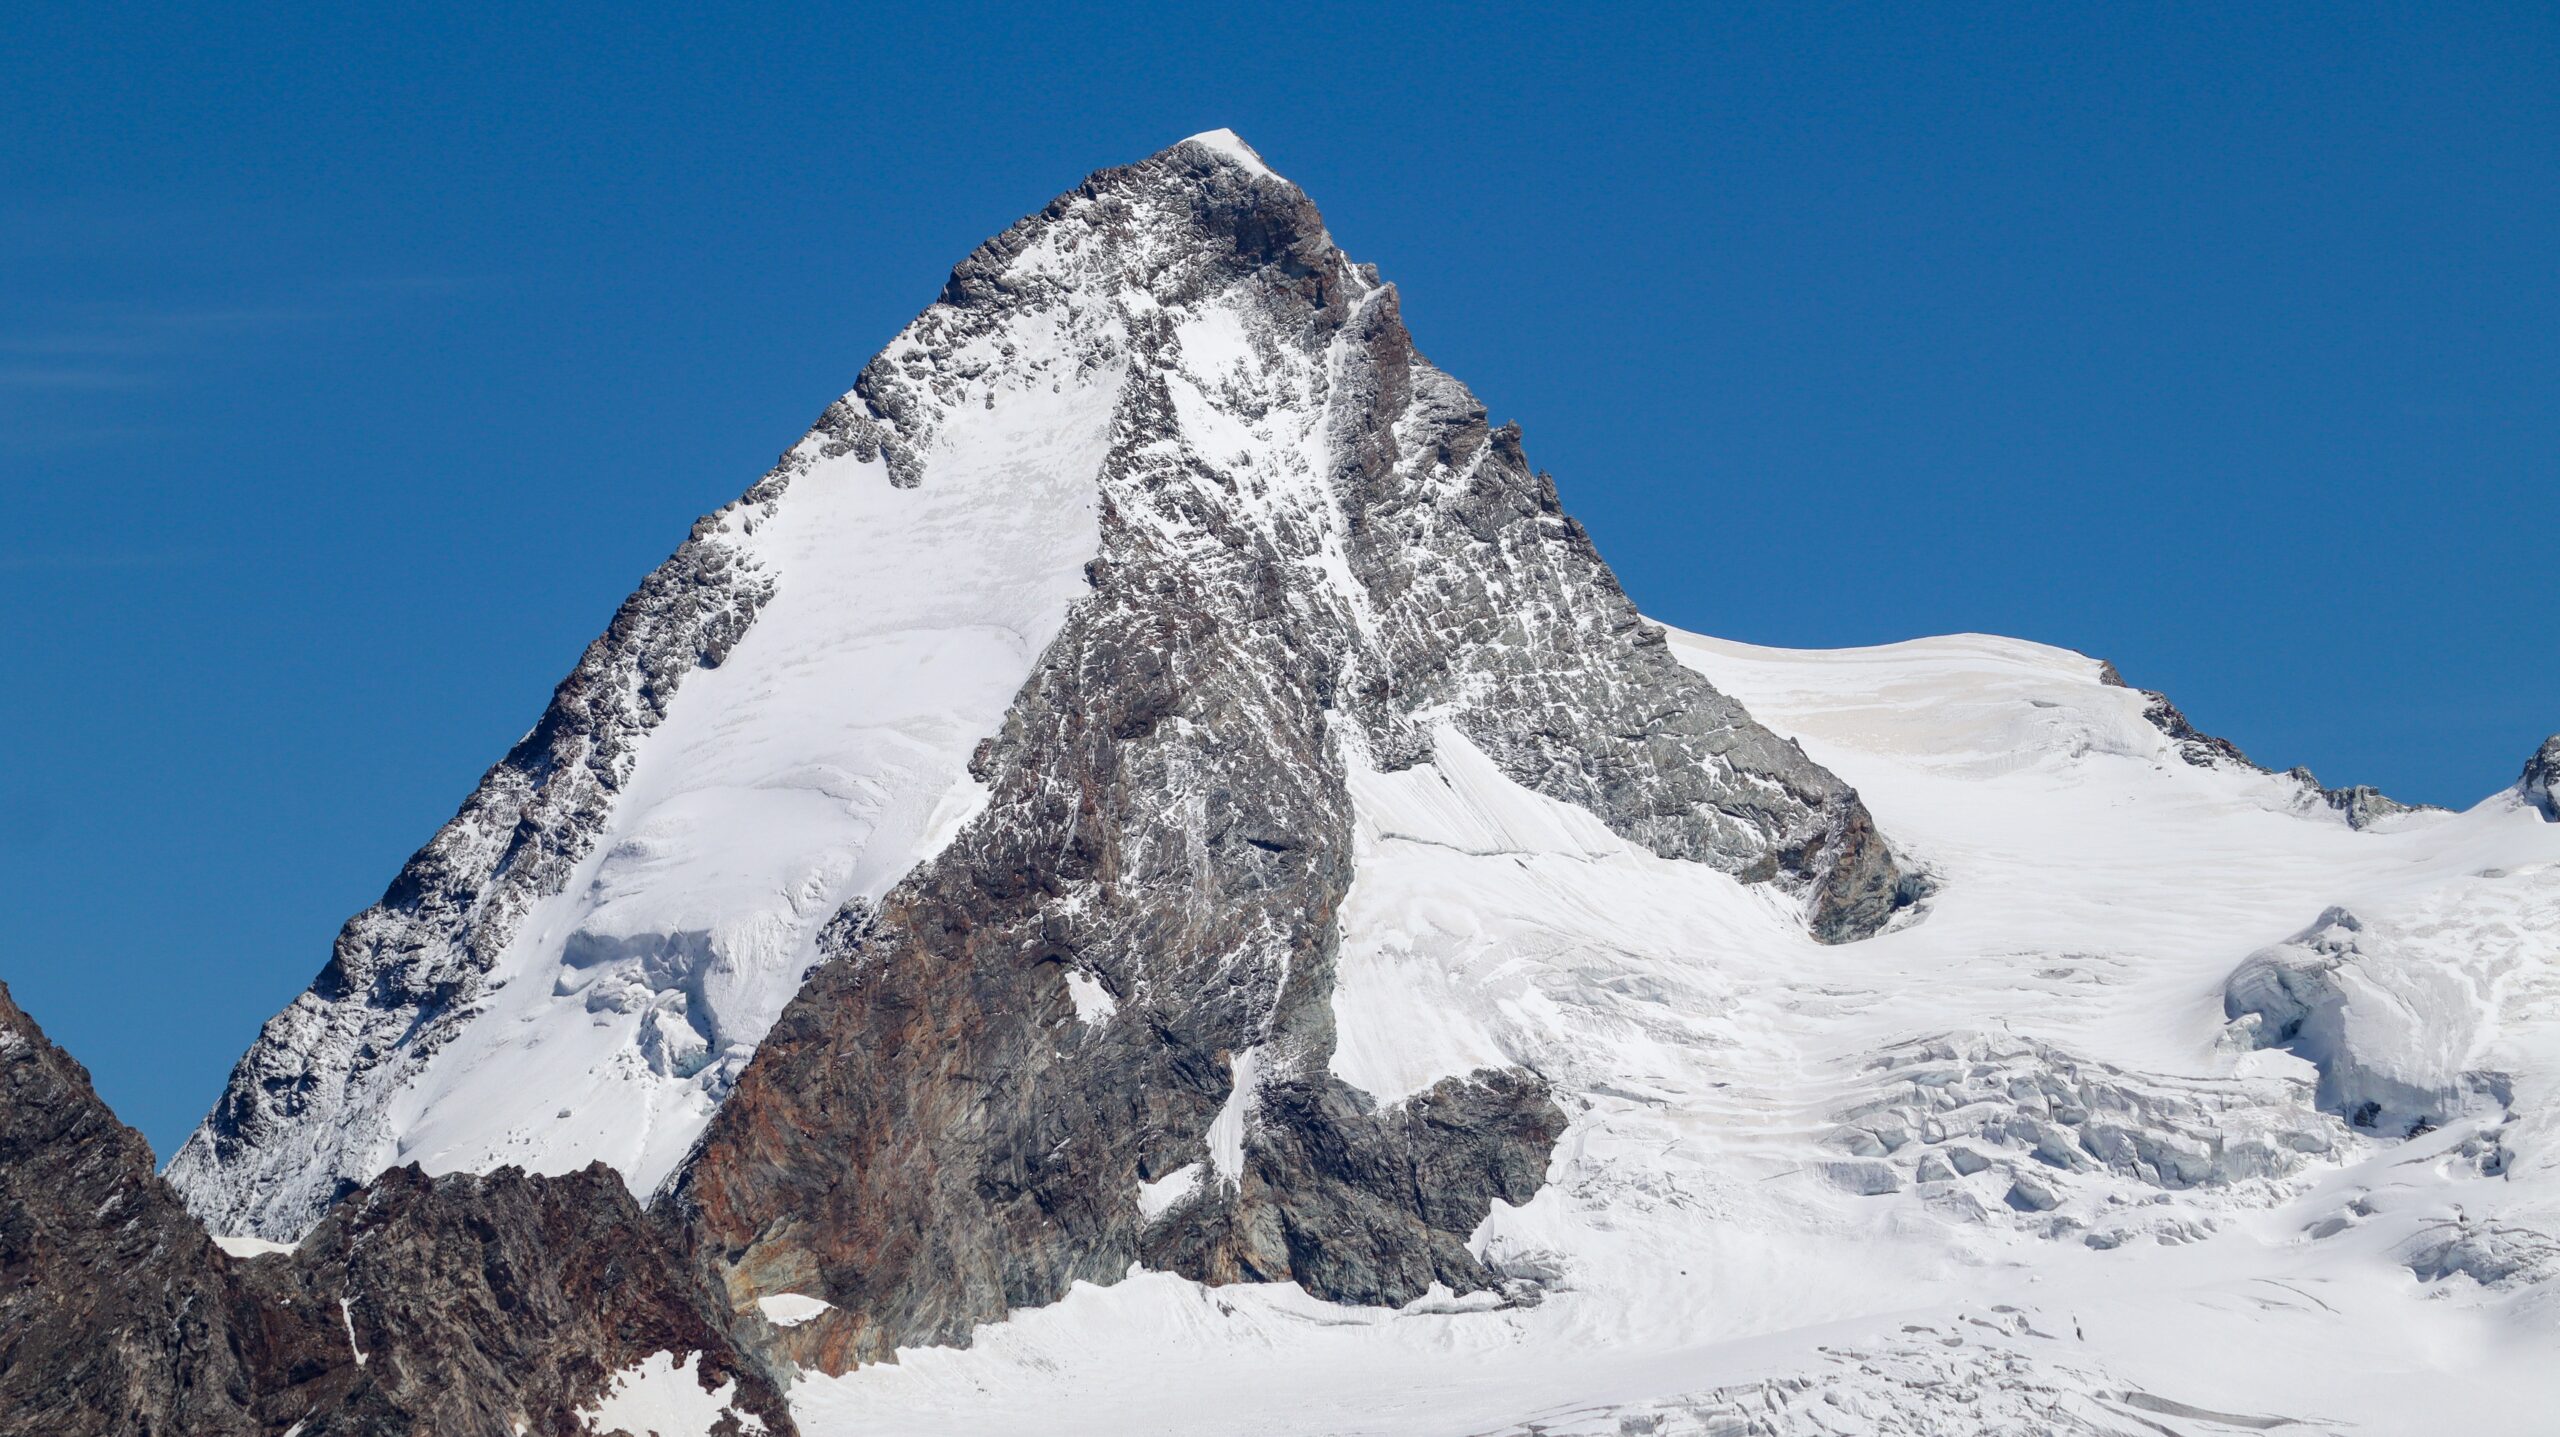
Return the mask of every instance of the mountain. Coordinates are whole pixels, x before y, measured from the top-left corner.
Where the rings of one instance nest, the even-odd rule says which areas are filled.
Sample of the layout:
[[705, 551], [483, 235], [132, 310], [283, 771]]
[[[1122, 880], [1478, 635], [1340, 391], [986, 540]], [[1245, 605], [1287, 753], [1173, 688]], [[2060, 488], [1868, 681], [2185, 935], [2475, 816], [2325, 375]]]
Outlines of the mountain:
[[1667, 630], [1640, 615], [1510, 428], [1416, 351], [1390, 285], [1337, 250], [1308, 197], [1223, 131], [1088, 180], [982, 246], [781, 461], [641, 583], [523, 739], [339, 941], [315, 985], [268, 1024], [162, 1183], [56, 1054], [3, 1139], [0, 1395], [33, 1400], [50, 1372], [142, 1396], [156, 1430], [685, 1432], [2084, 1433], [2540, 1431], [2560, 1398], [2560, 821], [2560, 738], [2509, 789], [2455, 814], [2265, 768], [2094, 658], [1989, 635], [1806, 653]]
[[1901, 876], [1855, 794], [1671, 658], [1506, 429], [1412, 349], [1391, 288], [1336, 250], [1307, 198], [1222, 134], [1096, 177], [982, 247], [768, 475], [712, 517], [624, 605], [534, 726], [371, 909], [350, 921], [314, 987], [269, 1024], [168, 1176], [217, 1230], [290, 1239], [372, 1172], [409, 1160], [439, 1172], [515, 1163], [546, 1172], [607, 1160], [646, 1194], [682, 1159], [808, 972], [848, 951], [878, 910], [903, 922], [938, 884], [970, 917], [1090, 932], [1048, 939], [1034, 971], [1133, 1003], [1154, 983], [1184, 986], [1167, 1022], [1165, 1050], [1110, 1080], [1178, 1094], [1146, 1148], [1197, 1147], [1244, 1063], [1266, 1078], [1321, 1069], [1332, 912], [1351, 880], [1345, 777], [1357, 763], [1406, 770], [1454, 734], [1534, 790], [1584, 805], [1649, 850], [1767, 881], [1800, 898], [1827, 939], [1873, 931], [1893, 909]]

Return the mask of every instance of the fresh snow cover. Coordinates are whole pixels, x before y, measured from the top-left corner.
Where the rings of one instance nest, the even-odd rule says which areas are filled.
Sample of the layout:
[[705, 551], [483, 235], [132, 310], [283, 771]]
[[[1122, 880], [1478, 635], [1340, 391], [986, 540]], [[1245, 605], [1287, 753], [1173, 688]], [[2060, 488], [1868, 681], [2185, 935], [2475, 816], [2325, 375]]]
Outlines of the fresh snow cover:
[[1256, 176], [1274, 179], [1281, 179], [1254, 150], [1231, 129], [1218, 128], [1188, 137], [1183, 143], [1198, 144], [1217, 152]]
[[613, 1384], [599, 1404], [578, 1414], [589, 1430], [600, 1433], [623, 1431], [635, 1437], [712, 1437], [714, 1427], [725, 1418], [734, 1419], [740, 1432], [759, 1437], [768, 1430], [752, 1413], [733, 1411], [730, 1405], [736, 1386], [734, 1380], [706, 1391], [695, 1370], [700, 1355], [689, 1354], [679, 1363], [672, 1353], [660, 1352], [615, 1375]]
[[792, 1327], [811, 1320], [832, 1307], [826, 1300], [805, 1294], [787, 1293], [772, 1295], [759, 1299], [758, 1306], [763, 1316], [776, 1327]]
[[1142, 1221], [1151, 1222], [1169, 1211], [1196, 1192], [1202, 1179], [1202, 1165], [1196, 1161], [1181, 1166], [1161, 1178], [1152, 1180], [1140, 1179], [1137, 1200]]
[[1069, 971], [1066, 977], [1070, 1000], [1080, 1022], [1090, 1025], [1108, 1021], [1117, 1012], [1118, 1004], [1105, 985], [1094, 975], [1081, 971]]
[[291, 1253], [298, 1244], [278, 1242], [249, 1236], [216, 1236], [213, 1240], [227, 1255], [237, 1258], [252, 1258], [279, 1253]]
[[[1532, 1304], [1428, 1299], [1399, 1312], [1332, 1306], [1289, 1286], [1208, 1286], [1149, 1272], [980, 1329], [970, 1348], [918, 1349], [836, 1379], [806, 1373], [793, 1394], [805, 1430], [832, 1433], [1539, 1433], [2545, 1431], [2560, 1396], [2560, 1239], [2560, 831], [2509, 791], [2441, 821], [2366, 832], [2300, 809], [2282, 777], [2188, 763], [2085, 656], [1977, 634], [1837, 652], [1768, 649], [1673, 632], [1674, 652], [1850, 783], [1937, 889], [1916, 917], [1869, 941], [1825, 948], [1807, 937], [1790, 898], [1626, 845], [1587, 813], [1522, 790], [1446, 729], [1432, 764], [1385, 774], [1352, 754], [1359, 874], [1343, 914], [1334, 1071], [1386, 1102], [1484, 1064], [1525, 1063], [1548, 1076], [1574, 1119], [1537, 1199], [1489, 1217], [1474, 1246]], [[2332, 908], [2354, 916], [2353, 951], [2329, 972], [2341, 1017], [2282, 1035], [2247, 1004], [2242, 969], [2311, 942]], [[2401, 1077], [2434, 1124], [2351, 1123], [2328, 1074], [2339, 1066]], [[1204, 1175], [1189, 1168], [1140, 1189], [1142, 1212], [1163, 1212]]]
[[1246, 1125], [1259, 1093], [1260, 1049], [1248, 1048], [1234, 1055], [1230, 1062], [1231, 1084], [1229, 1094], [1205, 1136], [1212, 1167], [1220, 1181], [1232, 1187], [1241, 1179], [1244, 1163], [1244, 1141]]
[[506, 1163], [557, 1173], [603, 1159], [645, 1196], [678, 1164], [816, 957], [816, 931], [850, 899], [875, 899], [976, 815], [987, 795], [965, 771], [971, 749], [994, 729], [1084, 586], [1083, 567], [1099, 547], [1094, 491], [1119, 376], [1107, 369], [1067, 383], [1007, 390], [937, 437], [921, 487], [895, 488], [878, 460], [827, 458], [795, 477], [769, 519], [741, 509], [727, 517], [778, 589], [722, 664], [690, 676], [641, 750], [606, 830], [564, 889], [529, 912], [497, 966], [485, 1008], [386, 1107], [371, 1169], [414, 1160], [430, 1172], [484, 1171]]

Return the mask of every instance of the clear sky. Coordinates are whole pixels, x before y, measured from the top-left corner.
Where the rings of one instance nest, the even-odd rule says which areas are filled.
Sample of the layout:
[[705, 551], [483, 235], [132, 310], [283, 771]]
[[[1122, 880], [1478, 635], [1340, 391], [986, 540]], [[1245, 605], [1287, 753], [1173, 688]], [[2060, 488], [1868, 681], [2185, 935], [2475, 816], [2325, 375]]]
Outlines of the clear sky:
[[2560, 715], [2560, 19], [2552, 5], [1898, 7], [740, 6], [131, 7], [24, 0], [0, 9], [0, 579], [7, 670], [0, 724], [0, 974], [166, 1155], [258, 1027], [325, 962], [330, 941], [520, 733], [626, 591], [706, 512], [751, 483], [979, 241], [1093, 170], [1229, 125], [1317, 198], [1343, 245], [1399, 282], [1423, 349], [1512, 419], [1647, 611], [1679, 625], [1761, 642], [1839, 646], [1969, 628], [2031, 637], [2105, 656], [2265, 762], [2458, 806], [2506, 785]]

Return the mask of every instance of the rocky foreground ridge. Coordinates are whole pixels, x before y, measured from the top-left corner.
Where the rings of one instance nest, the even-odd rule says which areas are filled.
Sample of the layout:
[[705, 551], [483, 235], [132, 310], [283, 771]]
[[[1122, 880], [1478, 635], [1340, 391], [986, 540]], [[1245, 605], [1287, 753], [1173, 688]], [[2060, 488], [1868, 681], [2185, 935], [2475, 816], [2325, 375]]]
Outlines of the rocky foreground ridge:
[[392, 1170], [333, 1210], [295, 1249], [244, 1257], [217, 1245], [153, 1169], [147, 1144], [106, 1111], [81, 1067], [43, 1035], [0, 985], [0, 1434], [217, 1437], [290, 1431], [301, 1437], [397, 1433], [590, 1434], [626, 1369], [679, 1361], [722, 1414], [699, 1430], [776, 1436], [797, 1431], [768, 1368], [731, 1337], [732, 1316], [680, 1261], [612, 1173], [601, 1168], [549, 1178], [510, 1171], [430, 1178], [409, 1167]]

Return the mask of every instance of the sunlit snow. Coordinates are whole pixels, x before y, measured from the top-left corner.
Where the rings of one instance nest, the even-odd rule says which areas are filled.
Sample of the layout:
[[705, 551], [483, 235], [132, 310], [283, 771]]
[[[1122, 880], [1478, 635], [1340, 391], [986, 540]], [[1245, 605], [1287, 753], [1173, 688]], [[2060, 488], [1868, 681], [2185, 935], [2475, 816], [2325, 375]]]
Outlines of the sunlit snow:
[[[1746, 1414], [1802, 1431], [1925, 1430], [2211, 1430], [2532, 1431], [2560, 1398], [2560, 1314], [2535, 1285], [2482, 1285], [2499, 1233], [2555, 1227], [2553, 1075], [2560, 1075], [2560, 830], [2507, 793], [2442, 820], [2365, 833], [2299, 808], [2281, 778], [2187, 765], [2089, 658], [1982, 635], [1823, 653], [1766, 649], [1673, 633], [1674, 651], [1860, 789], [1884, 830], [1940, 884], [1918, 919], [1856, 945], [1816, 945], [1787, 898], [1628, 846], [1586, 814], [1522, 790], [1445, 730], [1434, 763], [1391, 774], [1354, 762], [1359, 875], [1343, 916], [1334, 1071], [1386, 1101], [1486, 1063], [1527, 1063], [1555, 1081], [1575, 1119], [1536, 1201], [1494, 1211], [1474, 1240], [1489, 1264], [1544, 1291], [1534, 1307], [1420, 1303], [1402, 1313], [1328, 1306], [1291, 1287], [1223, 1287], [1147, 1273], [981, 1329], [969, 1349], [933, 1349], [794, 1388], [805, 1428], [831, 1433], [1390, 1433], [1743, 1431]], [[2224, 1014], [2225, 983], [2256, 953], [2295, 938], [2336, 904], [2360, 916], [2373, 967], [2348, 981], [2413, 996], [2348, 1018], [2363, 1063], [2392, 1071], [2512, 1074], [2507, 1168], [2483, 1172], [2486, 1111], [2408, 1137], [2319, 1108], [2320, 1068], [2296, 1046], [2256, 1047]], [[2042, 1098], [2024, 1089], [2058, 1064], [2076, 1065], [2082, 1090], [2158, 1106], [2089, 1120], [2089, 1139], [2161, 1144], [2160, 1158], [2050, 1170], [2037, 1155], [1897, 1132], [1905, 1071], [1959, 1083], [2031, 1127]], [[2275, 1148], [2188, 1151], [2191, 1109], [2221, 1142], [2271, 1134]], [[1186, 1168], [1138, 1194], [1149, 1215], [1182, 1198], [1203, 1174]]]

